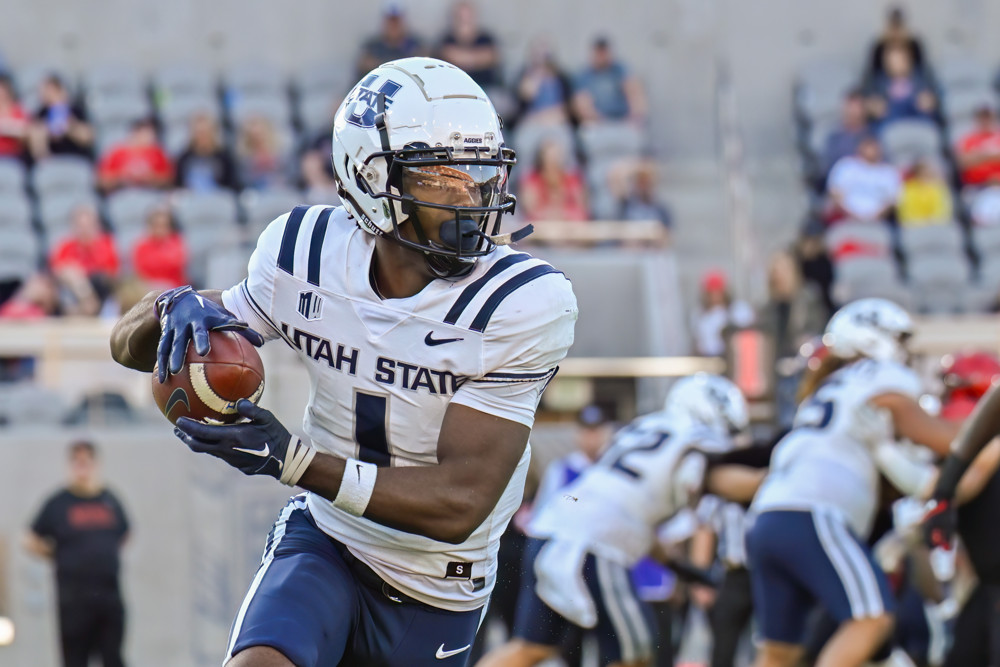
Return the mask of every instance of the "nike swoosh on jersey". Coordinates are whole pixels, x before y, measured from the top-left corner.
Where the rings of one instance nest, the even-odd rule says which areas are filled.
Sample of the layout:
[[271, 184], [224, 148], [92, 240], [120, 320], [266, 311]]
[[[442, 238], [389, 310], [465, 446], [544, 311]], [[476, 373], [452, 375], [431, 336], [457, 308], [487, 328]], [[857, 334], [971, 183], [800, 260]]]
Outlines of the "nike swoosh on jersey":
[[264, 447], [259, 450], [254, 450], [239, 448], [234, 447], [233, 450], [249, 454], [260, 457], [267, 457], [270, 455], [270, 451], [269, 444], [265, 443]]
[[461, 648], [448, 651], [444, 650], [444, 644], [442, 643], [437, 650], [435, 657], [440, 660], [448, 658], [461, 653], [467, 650], [471, 647], [471, 643]]
[[429, 346], [435, 346], [464, 340], [465, 339], [460, 337], [456, 338], [445, 338], [437, 339], [433, 338], [433, 331], [429, 331], [425, 336], [424, 343]]

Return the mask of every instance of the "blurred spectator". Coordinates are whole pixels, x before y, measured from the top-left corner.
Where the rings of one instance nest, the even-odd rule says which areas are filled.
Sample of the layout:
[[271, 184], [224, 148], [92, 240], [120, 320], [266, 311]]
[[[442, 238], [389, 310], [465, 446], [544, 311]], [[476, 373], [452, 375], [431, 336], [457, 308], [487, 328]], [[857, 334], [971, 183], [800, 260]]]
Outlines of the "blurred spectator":
[[905, 118], [915, 118], [932, 119], [937, 109], [937, 98], [925, 77], [915, 70], [910, 52], [906, 47], [899, 45], [889, 45], [884, 52], [884, 73], [877, 75], [871, 86], [868, 103], [870, 115], [882, 124]]
[[172, 185], [174, 177], [171, 161], [157, 139], [155, 124], [152, 119], [143, 119], [134, 122], [128, 135], [122, 142], [114, 145], [100, 161], [98, 167], [98, 186], [106, 193], [123, 187], [164, 188]]
[[745, 301], [733, 299], [728, 286], [728, 280], [722, 271], [710, 271], [703, 276], [701, 287], [700, 306], [694, 317], [692, 324], [695, 353], [704, 356], [724, 356], [726, 349], [726, 336], [730, 330], [749, 327], [754, 321], [754, 313], [752, 307]]
[[578, 170], [569, 168], [561, 147], [556, 141], [546, 140], [539, 149], [533, 170], [526, 174], [520, 184], [520, 193], [521, 211], [526, 221], [584, 221], [588, 219], [587, 196], [583, 180]]
[[[651, 160], [643, 160], [638, 162], [628, 164], [622, 177], [612, 179], [619, 201], [618, 217], [622, 220], [633, 220], [638, 221], [657, 220], [670, 229], [672, 225], [672, 217], [669, 208], [658, 200], [656, 192], [657, 178], [656, 164]], [[614, 183], [621, 180], [625, 180], [624, 184]]]
[[902, 9], [898, 7], [893, 7], [889, 11], [884, 29], [871, 51], [866, 79], [873, 82], [878, 76], [885, 74], [885, 52], [892, 47], [898, 47], [904, 50], [916, 71], [925, 73], [925, 67], [924, 50], [920, 42], [910, 31], [906, 23], [905, 16]]
[[90, 205], [81, 205], [74, 209], [71, 215], [71, 226], [70, 235], [55, 245], [49, 260], [51, 270], [64, 291], [64, 307], [69, 314], [96, 315], [104, 299], [110, 294], [113, 281], [119, 271], [119, 261], [113, 239], [103, 228], [96, 209]]
[[125, 623], [125, 611], [119, 584], [120, 552], [129, 532], [129, 523], [120, 500], [100, 480], [95, 446], [87, 441], [76, 441], [69, 447], [69, 475], [68, 484], [48, 498], [32, 522], [26, 538], [26, 547], [31, 553], [54, 561], [59, 613], [59, 626], [63, 663], [67, 667], [86, 667], [94, 655], [100, 656], [103, 667], [120, 667], [124, 665], [121, 654]]
[[29, 129], [29, 147], [33, 158], [39, 160], [51, 154], [60, 155], [68, 154], [90, 157], [94, 138], [94, 133], [81, 106], [71, 102], [69, 93], [60, 78], [54, 74], [48, 76], [42, 83], [40, 89], [40, 99], [42, 105]]
[[781, 251], [772, 256], [768, 271], [768, 301], [758, 316], [759, 324], [772, 338], [774, 345], [774, 359], [795, 357], [802, 344], [823, 332], [828, 316], [819, 288], [814, 284], [804, 282], [797, 259], [791, 252]]
[[960, 180], [964, 186], [982, 186], [992, 179], [1000, 179], [1000, 128], [995, 111], [990, 104], [984, 104], [977, 109], [975, 116], [975, 128], [960, 138], [955, 149], [956, 161], [960, 170]]
[[0, 158], [18, 158], [24, 154], [28, 122], [27, 114], [18, 102], [11, 79], [0, 74]]
[[647, 103], [644, 91], [636, 78], [630, 74], [624, 65], [615, 59], [608, 41], [605, 37], [600, 37], [593, 42], [590, 64], [578, 77], [575, 83], [575, 92], [573, 103], [577, 115], [583, 122], [616, 121], [627, 120], [640, 121], [645, 117], [647, 110]]
[[332, 152], [332, 134], [329, 129], [333, 123], [333, 119], [341, 101], [337, 100], [330, 110], [330, 122], [324, 128], [305, 140], [299, 163], [299, 172], [303, 181], [308, 181], [307, 170], [314, 176], [313, 167], [319, 167], [332, 182], [334, 175], [331, 158]]
[[147, 234], [137, 241], [132, 252], [132, 266], [136, 276], [146, 282], [150, 289], [167, 289], [188, 284], [185, 274], [187, 255], [185, 243], [175, 224], [169, 206], [159, 206], [151, 210], [146, 219]]
[[821, 295], [828, 314], [833, 312], [836, 308], [832, 298], [832, 287], [834, 279], [832, 262], [825, 246], [824, 238], [820, 230], [814, 227], [805, 229], [797, 241], [794, 251], [804, 283], [814, 285]]
[[444, 36], [439, 47], [439, 57], [463, 69], [484, 89], [500, 84], [500, 59], [495, 40], [492, 34], [480, 28], [475, 6], [468, 0], [459, 0], [452, 8], [452, 22], [448, 31]]
[[852, 90], [846, 96], [842, 107], [840, 124], [830, 133], [826, 139], [822, 160], [823, 176], [828, 175], [834, 164], [842, 158], [855, 154], [862, 138], [869, 132], [864, 97], [860, 90]]
[[828, 191], [831, 209], [827, 216], [828, 223], [846, 217], [861, 221], [885, 220], [892, 212], [898, 200], [901, 187], [901, 178], [897, 168], [883, 162], [880, 144], [874, 136], [866, 135], [859, 143], [856, 155], [842, 158], [833, 167], [828, 179]]
[[214, 119], [207, 113], [198, 113], [191, 118], [189, 143], [177, 160], [175, 183], [177, 187], [203, 192], [220, 188], [239, 189], [233, 157], [227, 148], [221, 143], [218, 128]]
[[306, 201], [320, 203], [333, 203], [339, 201], [339, 197], [335, 180], [327, 168], [330, 162], [329, 158], [324, 159], [323, 154], [314, 150], [305, 153], [301, 159], [300, 168], [303, 184], [306, 194]]
[[255, 116], [246, 120], [240, 129], [237, 141], [236, 155], [238, 179], [245, 188], [258, 189], [265, 189], [286, 184], [288, 179], [288, 168], [285, 148], [273, 124], [269, 119], [259, 116]]
[[937, 168], [926, 159], [921, 159], [916, 163], [903, 183], [897, 210], [897, 218], [900, 226], [911, 227], [949, 223], [953, 218], [953, 203], [950, 187]]
[[42, 318], [56, 314], [58, 309], [58, 292], [52, 277], [44, 273], [36, 273], [25, 280], [20, 287], [9, 300], [0, 305], [0, 319], [17, 320], [29, 320]]
[[411, 33], [406, 23], [404, 12], [401, 6], [394, 2], [389, 2], [384, 6], [380, 32], [365, 41], [357, 64], [358, 76], [363, 76], [373, 69], [385, 62], [408, 57], [423, 55], [424, 49], [420, 39]]
[[557, 63], [549, 45], [542, 39], [536, 39], [530, 46], [527, 63], [519, 76], [515, 87], [518, 104], [518, 122], [526, 124], [541, 124], [556, 125], [571, 122], [570, 104], [572, 97], [572, 88], [569, 78]]

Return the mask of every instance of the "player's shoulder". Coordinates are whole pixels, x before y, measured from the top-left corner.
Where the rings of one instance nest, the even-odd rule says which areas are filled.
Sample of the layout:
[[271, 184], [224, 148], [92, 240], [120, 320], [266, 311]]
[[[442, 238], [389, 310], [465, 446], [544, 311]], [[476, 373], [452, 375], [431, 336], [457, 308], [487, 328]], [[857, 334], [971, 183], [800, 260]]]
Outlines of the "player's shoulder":
[[916, 397], [921, 393], [922, 383], [917, 373], [911, 368], [900, 362], [889, 360], [862, 359], [856, 362], [849, 367], [850, 372], [844, 375], [852, 380], [851, 384], [868, 391], [872, 395], [891, 392], [909, 395]]
[[290, 274], [315, 279], [322, 266], [332, 253], [330, 249], [340, 245], [346, 246], [356, 226], [343, 206], [321, 205], [301, 205], [275, 218], [260, 234], [257, 244], [258, 263], [267, 264], [269, 270], [280, 269]]
[[562, 272], [548, 263], [527, 253], [515, 251], [507, 247], [501, 247], [477, 263], [475, 270], [456, 284], [458, 294], [445, 317], [446, 322], [484, 333], [488, 336], [505, 335], [517, 330], [538, 329], [560, 321], [576, 321], [577, 305], [570, 281]]

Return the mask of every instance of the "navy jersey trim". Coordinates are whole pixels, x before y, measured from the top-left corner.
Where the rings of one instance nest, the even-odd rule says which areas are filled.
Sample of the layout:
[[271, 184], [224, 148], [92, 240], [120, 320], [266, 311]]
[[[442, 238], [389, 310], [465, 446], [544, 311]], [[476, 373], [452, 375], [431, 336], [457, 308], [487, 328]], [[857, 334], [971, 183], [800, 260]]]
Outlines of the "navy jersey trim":
[[245, 279], [241, 284], [242, 291], [251, 307], [261, 319], [268, 323], [279, 336], [284, 341], [294, 350], [297, 350], [293, 343], [275, 323], [271, 317], [267, 314], [250, 292], [248, 285], [248, 279]]
[[307, 281], [314, 286], [319, 286], [322, 250], [329, 219], [334, 209], [332, 208], [325, 208], [319, 215], [312, 232], [309, 249]]
[[294, 264], [295, 246], [302, 221], [310, 206], [302, 205], [294, 208], [289, 215], [284, 230], [277, 260], [277, 266], [286, 273], [294, 275]]
[[556, 273], [562, 273], [548, 265], [539, 265], [525, 271], [511, 278], [502, 285], [490, 296], [474, 319], [470, 327], [472, 331], [480, 332], [484, 331], [494, 313], [506, 297], [521, 287], [545, 275]]
[[500, 260], [495, 264], [481, 277], [465, 288], [444, 318], [443, 323], [454, 325], [462, 314], [468, 305], [490, 280], [511, 266], [531, 258], [528, 253], [515, 253]]
[[544, 372], [528, 373], [488, 373], [478, 380], [488, 382], [530, 382], [543, 380], [547, 380], [557, 372], [557, 367]]

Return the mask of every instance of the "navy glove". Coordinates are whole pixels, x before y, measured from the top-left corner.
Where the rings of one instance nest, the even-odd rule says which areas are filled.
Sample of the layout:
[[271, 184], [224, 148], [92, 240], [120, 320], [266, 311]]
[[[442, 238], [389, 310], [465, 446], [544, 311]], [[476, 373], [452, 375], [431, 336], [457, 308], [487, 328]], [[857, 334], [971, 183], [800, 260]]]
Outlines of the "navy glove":
[[247, 475], [269, 475], [290, 486], [295, 485], [315, 455], [315, 450], [298, 438], [294, 438], [272, 413], [242, 398], [236, 405], [238, 413], [250, 421], [227, 425], [210, 425], [184, 417], [177, 419], [174, 432], [192, 451], [209, 454], [223, 460]]
[[209, 331], [230, 330], [240, 334], [258, 348], [264, 343], [263, 337], [220, 305], [201, 296], [190, 285], [167, 290], [156, 299], [155, 308], [160, 321], [161, 331], [157, 352], [157, 368], [159, 382], [165, 382], [168, 374], [177, 374], [181, 369], [185, 359], [189, 342], [193, 340], [196, 353], [203, 356], [211, 351]]

